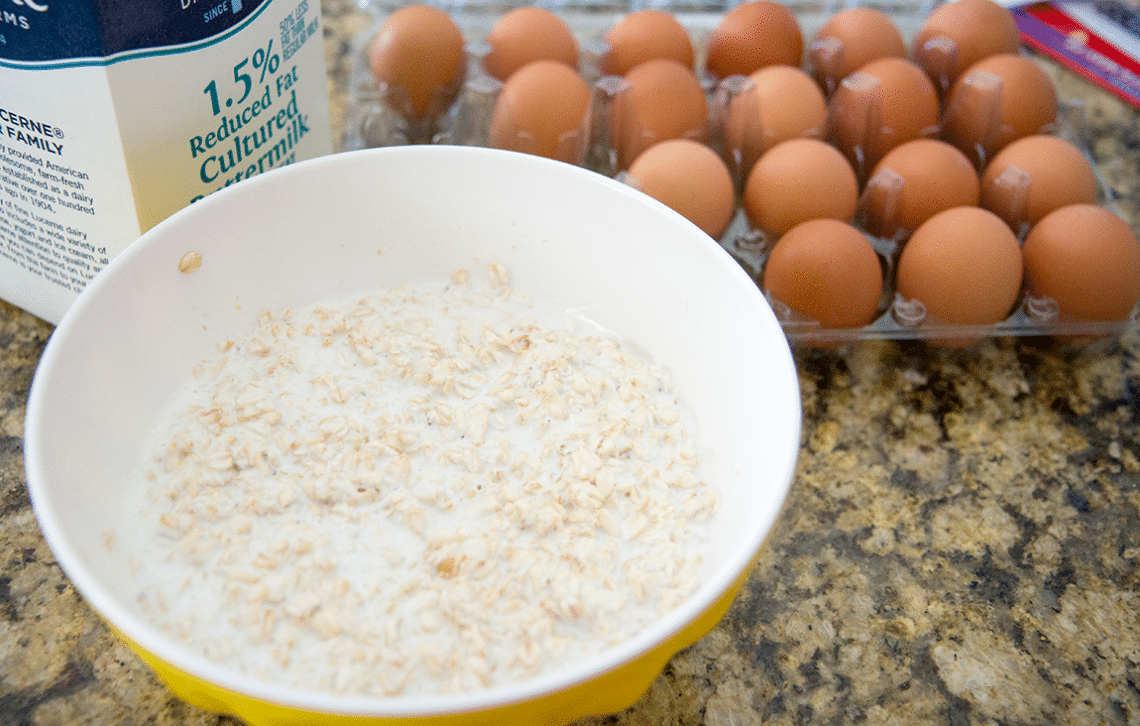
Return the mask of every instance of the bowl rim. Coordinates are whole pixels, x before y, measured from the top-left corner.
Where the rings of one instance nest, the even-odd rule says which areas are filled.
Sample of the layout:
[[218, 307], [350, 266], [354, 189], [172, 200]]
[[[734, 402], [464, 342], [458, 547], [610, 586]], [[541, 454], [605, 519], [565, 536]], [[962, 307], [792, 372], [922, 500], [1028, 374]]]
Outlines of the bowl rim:
[[786, 344], [772, 348], [773, 363], [786, 379], [787, 428], [795, 445], [778, 461], [769, 462], [775, 506], [755, 523], [729, 555], [680, 606], [630, 638], [590, 656], [528, 679], [456, 694], [382, 697], [290, 688], [238, 672], [197, 653], [162, 633], [159, 628], [123, 607], [106, 586], [84, 567], [77, 547], [58, 520], [50, 492], [43, 487], [46, 440], [44, 390], [51, 382], [56, 359], [64, 354], [72, 329], [83, 323], [87, 299], [117, 282], [118, 270], [129, 265], [140, 250], [192, 216], [206, 214], [236, 195], [255, 194], [260, 187], [278, 185], [318, 167], [380, 163], [390, 155], [453, 155], [473, 158], [473, 162], [564, 176], [573, 184], [603, 185], [615, 193], [627, 195], [688, 229], [691, 236], [721, 258], [726, 274], [755, 289], [747, 317], [761, 324], [764, 334], [785, 341], [782, 330], [758, 286], [718, 243], [673, 209], [619, 181], [584, 168], [523, 153], [475, 147], [424, 145], [348, 151], [298, 162], [220, 190], [164, 219], [121, 252], [89, 283], [61, 319], [44, 349], [33, 378], [26, 406], [24, 447], [25, 475], [33, 509], [43, 535], [63, 571], [90, 606], [116, 630], [159, 660], [192, 676], [247, 697], [289, 708], [339, 715], [394, 717], [436, 716], [493, 709], [537, 698], [581, 684], [618, 668], [655, 649], [716, 604], [731, 583], [746, 573], [783, 507], [795, 472], [802, 415], [798, 379], [791, 350]]

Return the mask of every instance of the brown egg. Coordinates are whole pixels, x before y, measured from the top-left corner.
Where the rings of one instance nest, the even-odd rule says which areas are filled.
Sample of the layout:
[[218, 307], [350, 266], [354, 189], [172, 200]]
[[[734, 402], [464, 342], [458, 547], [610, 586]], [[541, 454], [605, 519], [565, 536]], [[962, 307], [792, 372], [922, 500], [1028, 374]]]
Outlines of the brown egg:
[[436, 8], [419, 5], [409, 5], [396, 10], [385, 21], [369, 46], [369, 63], [373, 75], [387, 86], [387, 102], [406, 118], [420, 119], [437, 117], [447, 110], [456, 97], [463, 80], [465, 68], [464, 39], [458, 27], [446, 13]]
[[708, 40], [706, 68], [713, 76], [722, 79], [734, 74], [748, 75], [765, 66], [777, 64], [800, 66], [803, 54], [803, 35], [795, 16], [785, 5], [769, 0], [754, 0], [736, 6], [726, 13]]
[[990, 56], [972, 65], [955, 83], [947, 100], [942, 132], [943, 138], [959, 148], [981, 169], [999, 151], [1012, 141], [1030, 135], [1047, 133], [1056, 120], [1058, 112], [1058, 98], [1051, 79], [1037, 63], [1027, 56], [1006, 54]]
[[1014, 141], [1000, 151], [986, 167], [982, 177], [981, 205], [1001, 216], [1018, 235], [1051, 212], [1061, 207], [1079, 203], [1092, 204], [1098, 200], [1098, 182], [1092, 164], [1081, 150], [1066, 140], [1050, 135], [1033, 135]]
[[573, 68], [555, 61], [536, 61], [515, 72], [504, 84], [497, 99], [489, 131], [491, 145], [498, 148], [523, 152], [571, 163], [578, 163], [584, 152], [585, 141], [583, 129], [590, 101], [589, 86]]
[[822, 218], [850, 221], [856, 211], [858, 200], [858, 184], [853, 171], [843, 155], [831, 145], [816, 139], [793, 139], [778, 144], [761, 156], [749, 175], [744, 189], [743, 204], [748, 217], [754, 226], [774, 237], [780, 236], [802, 222]]
[[[926, 309], [926, 325], [992, 325], [1008, 317], [1019, 297], [1022, 278], [1022, 256], [1017, 239], [1004, 221], [989, 211], [976, 207], [958, 207], [937, 213], [917, 229], [902, 249], [896, 269], [898, 293], [906, 299], [919, 301]], [[964, 346], [982, 336], [964, 335], [930, 340], [932, 344], [950, 347]]]
[[725, 232], [732, 218], [735, 202], [734, 190], [728, 168], [722, 160], [713, 150], [701, 143], [685, 139], [672, 139], [653, 145], [635, 159], [627, 172], [634, 186], [683, 215], [712, 237], [717, 239]]
[[973, 64], [989, 56], [1006, 53], [1016, 53], [1020, 48], [1020, 33], [1012, 14], [1002, 5], [991, 0], [956, 0], [938, 6], [929, 16], [912, 40], [911, 56], [927, 73], [942, 93], [947, 91], [962, 73]]
[[918, 66], [906, 59], [890, 57], [871, 61], [843, 79], [830, 101], [830, 139], [847, 157], [861, 180], [865, 179], [881, 158], [892, 149], [908, 141], [936, 134], [940, 111], [938, 96], [932, 83]]
[[971, 162], [955, 147], [937, 139], [916, 139], [894, 148], [878, 163], [866, 185], [861, 200], [865, 228], [872, 234], [888, 238], [903, 239], [936, 213], [958, 206], [975, 206], [979, 203], [980, 187], [978, 176]]
[[751, 82], [743, 91], [732, 98], [728, 106], [725, 124], [725, 145], [732, 152], [739, 152], [740, 171], [745, 175], [764, 152], [783, 141], [799, 137], [822, 138], [826, 132], [827, 106], [823, 93], [808, 74], [799, 68], [783, 65], [771, 65], [754, 72], [749, 78]]
[[561, 18], [550, 11], [536, 6], [523, 6], [507, 12], [495, 23], [485, 39], [491, 48], [483, 60], [484, 69], [490, 75], [504, 82], [513, 73], [529, 63], [538, 60], [553, 60], [577, 69], [578, 59], [578, 46], [569, 27]]
[[837, 220], [817, 219], [799, 224], [780, 237], [766, 261], [762, 281], [762, 288], [794, 311], [820, 323], [825, 328], [848, 328], [865, 326], [873, 321], [882, 292], [883, 281], [882, 268], [877, 254], [862, 232], [849, 224]]
[[708, 106], [703, 88], [692, 70], [672, 59], [654, 59], [641, 64], [626, 74], [627, 88], [617, 94], [611, 112], [610, 125], [621, 168], [625, 168], [642, 152], [654, 143], [675, 138], [691, 138], [699, 140], [704, 139], [708, 117]]
[[1090, 203], [1063, 207], [1048, 214], [1030, 229], [1023, 246], [1026, 282], [1029, 294], [1036, 298], [1051, 298], [1057, 303], [1062, 319], [1086, 321], [1117, 321], [1126, 319], [1140, 300], [1140, 243], [1130, 226], [1110, 210]]
[[694, 49], [688, 32], [674, 16], [666, 12], [655, 10], [644, 10], [627, 15], [606, 33], [605, 40], [609, 47], [601, 60], [601, 69], [605, 74], [624, 75], [641, 63], [658, 58], [672, 59], [691, 69], [694, 63]]
[[907, 58], [907, 49], [901, 33], [888, 15], [871, 7], [855, 7], [835, 13], [817, 32], [809, 46], [810, 65], [815, 79], [829, 95], [845, 77], [871, 61], [887, 57]]

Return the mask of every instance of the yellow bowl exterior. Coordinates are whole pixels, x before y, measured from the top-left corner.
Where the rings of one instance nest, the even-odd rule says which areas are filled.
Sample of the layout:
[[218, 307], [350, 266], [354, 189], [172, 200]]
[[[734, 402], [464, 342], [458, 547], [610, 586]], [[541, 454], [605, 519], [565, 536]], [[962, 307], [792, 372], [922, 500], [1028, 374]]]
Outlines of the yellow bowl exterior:
[[746, 573], [715, 603], [673, 636], [635, 659], [595, 678], [556, 692], [548, 693], [533, 699], [482, 711], [439, 715], [398, 717], [380, 717], [311, 712], [263, 701], [218, 686], [171, 666], [119, 633], [119, 637], [144, 660], [179, 698], [202, 710], [236, 716], [252, 726], [501, 726], [553, 726], [567, 723], [589, 716], [618, 712], [634, 704], [648, 689], [652, 681], [675, 654], [707, 634], [724, 615], [746, 577]]

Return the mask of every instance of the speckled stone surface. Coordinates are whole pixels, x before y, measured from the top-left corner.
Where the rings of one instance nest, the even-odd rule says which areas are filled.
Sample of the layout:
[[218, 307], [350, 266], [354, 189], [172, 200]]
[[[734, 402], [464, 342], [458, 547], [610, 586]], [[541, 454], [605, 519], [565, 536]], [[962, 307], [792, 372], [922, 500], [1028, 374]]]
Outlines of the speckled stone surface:
[[[940, 351], [920, 343], [866, 342], [836, 352], [796, 352], [805, 415], [799, 468], [786, 507], [739, 597], [715, 631], [671, 661], [642, 699], [626, 712], [587, 719], [580, 726], [813, 724], [1018, 725], [1140, 724], [1140, 331], [1134, 327], [1121, 336], [1077, 351], [1057, 348], [1042, 340], [989, 340], [962, 351]], [[113, 638], [64, 577], [38, 529], [25, 487], [22, 456], [23, 419], [29, 383], [51, 327], [0, 302], [0, 725], [235, 726], [235, 719], [196, 710], [173, 697], [132, 653]], [[1140, 230], [1140, 113], [1047, 62], [1063, 97], [1084, 99], [1088, 110], [1090, 144], [1124, 217]], [[347, 40], [369, 23], [349, 2], [326, 0], [324, 7], [334, 125], [342, 124]]]

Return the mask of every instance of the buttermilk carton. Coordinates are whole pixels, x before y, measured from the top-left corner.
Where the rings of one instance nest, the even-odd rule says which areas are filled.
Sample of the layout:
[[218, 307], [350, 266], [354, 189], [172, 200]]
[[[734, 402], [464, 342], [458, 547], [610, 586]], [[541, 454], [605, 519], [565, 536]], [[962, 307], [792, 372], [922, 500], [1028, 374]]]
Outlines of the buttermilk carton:
[[319, 0], [0, 0], [0, 298], [56, 324], [85, 285], [116, 255], [163, 218], [217, 190], [299, 160], [332, 153]]

